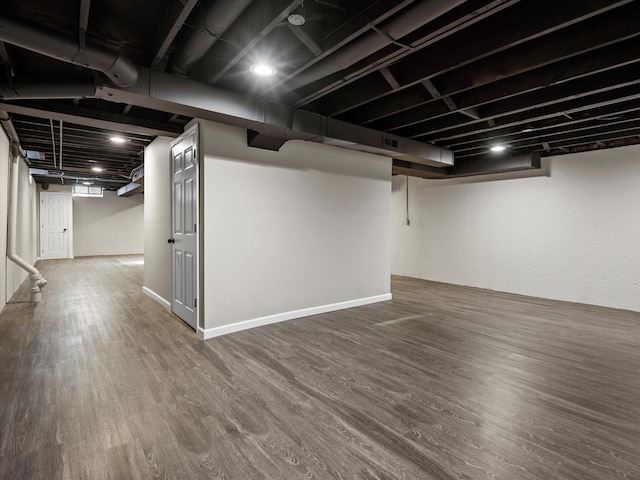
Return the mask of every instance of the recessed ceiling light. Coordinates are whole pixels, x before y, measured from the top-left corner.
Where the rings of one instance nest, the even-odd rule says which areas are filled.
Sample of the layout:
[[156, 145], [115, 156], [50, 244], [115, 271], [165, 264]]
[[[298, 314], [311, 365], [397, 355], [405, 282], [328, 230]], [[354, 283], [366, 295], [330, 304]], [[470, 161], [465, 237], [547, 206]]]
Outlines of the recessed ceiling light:
[[490, 148], [490, 149], [492, 152], [496, 152], [496, 153], [505, 151], [506, 147], [503, 145], [495, 145]]
[[104, 169], [100, 167], [92, 167], [92, 171], [97, 172], [102, 172]]
[[533, 127], [529, 125], [529, 126], [524, 127], [522, 130], [523, 133], [528, 133], [534, 131], [534, 127]]
[[87, 185], [88, 186], [93, 185], [93, 182], [89, 181], [83, 181], [82, 183], [83, 185]]
[[125, 139], [123, 137], [119, 136], [111, 136], [110, 139], [112, 142], [117, 143], [124, 143], [125, 141]]
[[260, 64], [255, 64], [250, 67], [250, 71], [255, 75], [265, 77], [273, 76], [277, 73], [277, 69], [271, 65], [264, 63], [258, 63]]

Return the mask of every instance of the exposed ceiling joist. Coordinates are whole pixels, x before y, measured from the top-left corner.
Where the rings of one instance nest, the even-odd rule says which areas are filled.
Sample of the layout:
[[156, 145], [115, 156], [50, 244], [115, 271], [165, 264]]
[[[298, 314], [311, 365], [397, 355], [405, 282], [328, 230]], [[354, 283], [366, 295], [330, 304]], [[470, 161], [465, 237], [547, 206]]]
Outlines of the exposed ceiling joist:
[[[225, 34], [226, 42], [240, 47], [233, 57], [220, 66], [211, 67], [212, 64], [202, 64], [195, 75], [209, 83], [214, 83], [223, 76], [241, 60], [264, 38], [274, 29], [294, 10], [301, 4], [304, 0], [275, 0], [268, 2], [260, 2], [252, 4], [242, 13], [241, 20], [233, 24]], [[215, 50], [219, 49], [222, 42], [218, 42], [211, 48]], [[212, 56], [216, 57], [215, 51]]]
[[198, 0], [185, 0], [181, 2], [171, 2], [164, 14], [160, 24], [156, 31], [154, 46], [150, 65], [153, 69], [162, 61], [175, 38], [194, 8], [198, 4]]
[[81, 49], [86, 48], [86, 36], [88, 28], [91, 0], [80, 0], [79, 23], [79, 44]]
[[287, 25], [290, 30], [309, 50], [315, 57], [322, 55], [322, 50], [320, 47], [303, 28], [298, 28], [300, 27], [289, 24]]
[[38, 107], [20, 105], [8, 102], [0, 102], [0, 108], [8, 112], [17, 113], [34, 117], [50, 119], [83, 125], [126, 133], [131, 133], [155, 136], [177, 137], [182, 131], [182, 127], [174, 128], [170, 128], [164, 125], [144, 126], [140, 124], [149, 122], [132, 121], [132, 123], [124, 123], [118, 120], [116, 116], [95, 112], [78, 111], [74, 108], [63, 108], [57, 106], [38, 104]]

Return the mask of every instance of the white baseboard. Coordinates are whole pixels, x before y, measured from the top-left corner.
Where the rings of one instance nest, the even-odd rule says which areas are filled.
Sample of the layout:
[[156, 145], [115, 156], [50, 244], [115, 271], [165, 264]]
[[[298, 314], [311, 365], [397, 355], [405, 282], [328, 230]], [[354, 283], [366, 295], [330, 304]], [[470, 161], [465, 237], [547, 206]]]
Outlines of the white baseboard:
[[166, 309], [171, 310], [171, 303], [153, 291], [148, 288], [143, 286], [142, 291], [147, 295], [159, 303], [166, 308]]
[[209, 329], [205, 329], [198, 327], [197, 333], [199, 337], [205, 340], [231, 333], [285, 321], [349, 308], [380, 302], [387, 301], [392, 299], [391, 293], [381, 295], [314, 307], [272, 315], [248, 320]]

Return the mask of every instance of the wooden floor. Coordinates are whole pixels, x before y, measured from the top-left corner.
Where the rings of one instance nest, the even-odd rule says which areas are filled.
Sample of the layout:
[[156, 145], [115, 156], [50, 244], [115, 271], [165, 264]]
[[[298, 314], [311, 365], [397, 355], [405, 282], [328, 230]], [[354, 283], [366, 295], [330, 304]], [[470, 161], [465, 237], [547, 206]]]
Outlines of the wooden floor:
[[393, 301], [277, 324], [203, 342], [188, 327], [142, 293], [142, 258], [134, 256], [41, 262], [40, 268], [49, 281], [40, 305], [27, 304], [24, 289], [0, 314], [0, 479], [277, 479], [511, 479], [640, 479], [640, 314], [498, 293], [403, 278], [393, 278]]

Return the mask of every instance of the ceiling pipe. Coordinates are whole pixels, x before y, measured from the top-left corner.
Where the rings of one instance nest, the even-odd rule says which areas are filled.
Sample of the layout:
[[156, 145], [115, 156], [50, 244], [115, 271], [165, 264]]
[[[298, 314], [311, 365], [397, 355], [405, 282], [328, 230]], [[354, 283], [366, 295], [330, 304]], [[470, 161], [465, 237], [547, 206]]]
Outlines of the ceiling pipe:
[[19, 139], [8, 113], [0, 110], [0, 121], [9, 139], [11, 146], [10, 154], [12, 159], [11, 168], [9, 202], [7, 240], [7, 258], [24, 270], [29, 274], [30, 284], [30, 302], [37, 303], [41, 301], [41, 289], [48, 284], [46, 280], [36, 268], [17, 255], [16, 250], [17, 221], [18, 211], [18, 186], [20, 161], [25, 155], [20, 145]]
[[36, 52], [46, 56], [101, 72], [110, 79], [113, 84], [120, 87], [131, 87], [137, 83], [138, 73], [136, 66], [118, 52], [102, 47], [87, 45], [84, 49], [74, 40], [72, 40], [53, 31], [30, 25], [0, 15], [0, 40], [22, 48]]
[[219, 0], [209, 2], [207, 8], [198, 19], [196, 26], [190, 32], [170, 59], [168, 69], [172, 73], [186, 76], [193, 65], [199, 61], [227, 29], [240, 15], [252, 0]]
[[385, 21], [378, 25], [371, 25], [372, 29], [326, 58], [298, 74], [285, 84], [288, 90], [295, 90], [320, 79], [345, 69], [362, 60], [379, 50], [391, 44], [397, 44], [401, 38], [423, 26], [445, 13], [462, 4], [466, 0], [424, 0], [409, 7], [390, 19]]

